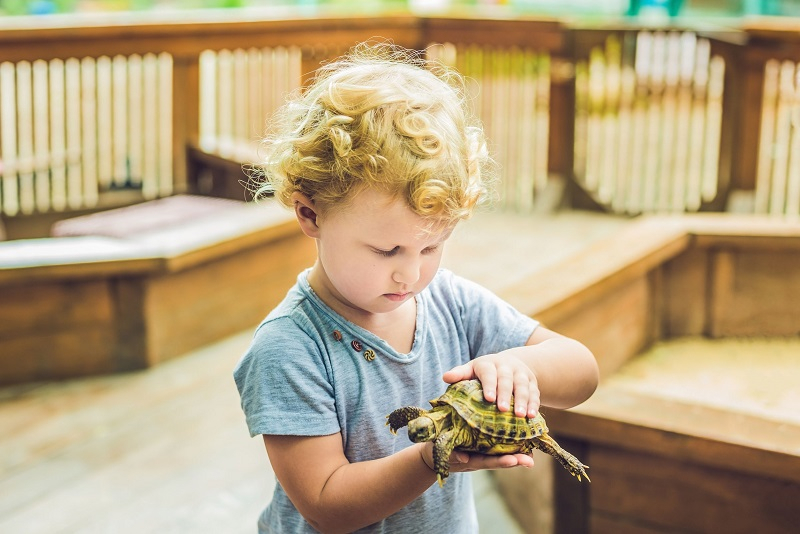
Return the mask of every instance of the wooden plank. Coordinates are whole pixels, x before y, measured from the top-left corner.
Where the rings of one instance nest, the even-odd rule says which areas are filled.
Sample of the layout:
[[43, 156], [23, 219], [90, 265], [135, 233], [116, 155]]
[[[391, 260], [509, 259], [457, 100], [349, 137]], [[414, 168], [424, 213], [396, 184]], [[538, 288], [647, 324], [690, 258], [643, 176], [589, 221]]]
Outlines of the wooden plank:
[[145, 330], [150, 348], [147, 363], [154, 364], [179, 355], [189, 350], [229, 335], [241, 329], [243, 325], [255, 325], [279, 302], [296, 279], [297, 273], [313, 264], [315, 253], [313, 241], [300, 234], [293, 237], [273, 242], [268, 248], [254, 248], [226, 258], [204, 264], [172, 274], [151, 278], [146, 281], [144, 314], [146, 323]]
[[[554, 524], [553, 534], [585, 534], [589, 532], [590, 505], [590, 481], [583, 479], [579, 481], [570, 473], [558, 465], [553, 472]], [[563, 448], [571, 452], [585, 464], [590, 465], [594, 460], [591, 455], [591, 450], [587, 442], [562, 437], [555, 434], [556, 439]]]
[[610, 291], [629, 280], [648, 272], [685, 249], [691, 241], [680, 219], [658, 218], [645, 218], [638, 224], [627, 226], [615, 235], [593, 245], [561, 264], [547, 269], [537, 275], [547, 280], [546, 284], [520, 283], [501, 295], [518, 308], [533, 316], [546, 314], [554, 320], [572, 313], [593, 299]]
[[182, 270], [248, 248], [267, 245], [271, 241], [300, 233], [293, 214], [274, 203], [246, 206], [236, 212], [231, 212], [221, 219], [200, 220], [184, 226], [168, 228], [126, 240], [112, 240], [86, 237], [82, 247], [76, 247], [77, 242], [68, 240], [43, 240], [15, 243], [10, 242], [0, 243], [0, 286], [54, 278], [79, 278]]
[[603, 511], [596, 510], [592, 510], [589, 521], [590, 525], [590, 531], [600, 533], [629, 534], [649, 534], [664, 533], [662, 528], [655, 526], [649, 526], [633, 519], [617, 514], [610, 514]]
[[[564, 212], [555, 217], [541, 215], [523, 214], [487, 210], [475, 214], [475, 216], [459, 225], [448, 242], [443, 255], [443, 265], [466, 277], [482, 284], [489, 289], [505, 296], [513, 294], [519, 287], [538, 283], [535, 276], [537, 272], [567, 260], [591, 244], [607, 238], [630, 223], [627, 219], [589, 212]], [[530, 308], [532, 303], [528, 301], [525, 308]]]
[[764, 60], [757, 59], [757, 53], [751, 42], [740, 55], [741, 59], [735, 66], [731, 64], [732, 74], [740, 79], [740, 97], [742, 102], [752, 102], [758, 104], [743, 106], [740, 112], [739, 133], [731, 148], [732, 152], [732, 189], [738, 189], [752, 191], [756, 188], [756, 181], [759, 174], [760, 158], [760, 136], [764, 129], [762, 119], [765, 83], [770, 83], [765, 80]]
[[751, 532], [782, 533], [793, 531], [800, 520], [800, 510], [795, 506], [800, 498], [800, 483], [791, 483], [678, 461], [655, 455], [645, 454], [599, 446], [592, 446], [592, 507], [599, 512], [622, 516], [632, 523], [640, 523], [662, 529], [682, 531], [747, 533]]
[[17, 214], [20, 210], [19, 199], [20, 194], [17, 176], [18, 153], [17, 142], [17, 100], [16, 91], [17, 85], [16, 80], [17, 72], [16, 65], [4, 60], [0, 65], [0, 109], [2, 136], [0, 136], [0, 153], [3, 161], [2, 176], [2, 189], [0, 198], [4, 215], [12, 216]]
[[797, 319], [800, 313], [800, 251], [771, 252], [720, 251], [715, 256], [717, 266], [714, 273], [714, 289], [711, 303], [712, 315], [710, 331], [715, 337], [739, 335], [796, 336], [800, 331]]
[[[185, 11], [179, 14], [180, 20], [169, 15], [126, 13], [124, 18], [111, 15], [94, 19], [93, 24], [82, 24], [78, 17], [64, 18], [60, 24], [28, 26], [18, 23], [11, 28], [4, 26], [0, 32], [0, 53], [5, 60], [12, 61], [92, 56], [100, 47], [107, 56], [168, 52], [176, 57], [195, 57], [204, 49], [233, 49], [245, 42], [250, 46], [261, 47], [323, 43], [332, 48], [338, 46], [346, 48], [377, 35], [392, 39], [398, 44], [413, 48], [423, 41], [420, 18], [409, 15], [381, 17], [327, 14], [301, 15], [279, 19], [272, 17], [253, 17], [251, 13], [246, 14], [230, 12], [224, 19], [218, 14]], [[517, 32], [531, 38], [532, 32], [525, 30], [525, 25], [517, 24]], [[559, 42], [562, 38], [560, 34], [553, 34]], [[547, 39], [551, 34], [544, 34], [541, 39]], [[456, 19], [453, 24], [457, 27], [460, 20]], [[554, 21], [551, 26], [558, 27]]]
[[60, 379], [114, 371], [110, 364], [110, 354], [114, 345], [113, 328], [104, 324], [78, 327], [69, 330], [39, 331], [12, 337], [6, 336], [2, 343], [3, 350], [0, 354], [0, 385], [36, 381], [48, 379]]
[[709, 272], [709, 292], [706, 313], [706, 328], [704, 333], [712, 337], [721, 337], [725, 334], [721, 331], [721, 323], [723, 323], [732, 303], [734, 292], [735, 262], [733, 252], [729, 249], [723, 249], [712, 254], [709, 260], [710, 265]]
[[[0, 436], [0, 495], [0, 529], [4, 532], [51, 532], [56, 519], [62, 532], [94, 532], [112, 529], [117, 532], [165, 531], [190, 529], [194, 532], [250, 532], [261, 508], [268, 502], [274, 481], [261, 441], [248, 438], [233, 380], [219, 380], [221, 375], [229, 374], [253, 334], [250, 330], [152, 371], [64, 383], [54, 383], [18, 392], [0, 402], [0, 427], [16, 429]], [[177, 443], [194, 443], [189, 449]]]
[[114, 296], [114, 306], [115, 318], [113, 326], [115, 337], [114, 351], [111, 356], [111, 365], [115, 372], [122, 372], [142, 369], [147, 367], [149, 361], [148, 354], [149, 346], [147, 317], [145, 313], [146, 285], [146, 276], [129, 276], [112, 278], [110, 282]]
[[785, 216], [796, 218], [800, 215], [800, 62], [796, 62], [795, 67], [796, 72], [793, 82], [793, 89], [788, 97], [790, 101], [790, 111], [792, 128], [791, 135], [791, 140], [787, 149], [789, 153], [787, 184]]
[[788, 221], [764, 215], [743, 215], [739, 216], [723, 213], [705, 213], [683, 216], [681, 220], [687, 231], [693, 235], [696, 245], [705, 247], [723, 244], [733, 244], [737, 246], [745, 246], [755, 249], [770, 248], [774, 245], [771, 241], [776, 238], [780, 240], [780, 248], [792, 247], [792, 241], [797, 242], [800, 235], [800, 225], [795, 221]]
[[50, 376], [65, 377], [74, 376], [87, 372], [106, 372], [110, 370], [107, 362], [114, 345], [113, 326], [112, 297], [106, 284], [101, 281], [89, 281], [85, 283], [62, 284], [51, 283], [34, 286], [21, 285], [3, 288], [0, 303], [0, 337], [3, 341], [0, 353], [0, 384], [40, 379]]
[[127, 111], [128, 90], [127, 77], [128, 57], [119, 54], [113, 56], [111, 62], [111, 122], [112, 128], [111, 135], [112, 141], [111, 145], [112, 151], [112, 184], [120, 188], [125, 187], [128, 179], [128, 158], [127, 147], [129, 142], [128, 127], [129, 117]]
[[616, 286], [598, 297], [583, 301], [582, 305], [576, 307], [566, 314], [544, 312], [535, 316], [547, 327], [571, 337], [581, 340], [594, 354], [600, 368], [601, 377], [609, 376], [626, 361], [654, 342], [653, 328], [655, 320], [653, 306], [654, 290], [647, 276], [641, 276], [622, 285]]
[[26, 214], [33, 213], [35, 206], [34, 181], [33, 117], [32, 86], [32, 69], [31, 62], [23, 61], [16, 64], [16, 80], [17, 86], [16, 90], [17, 124], [17, 168], [19, 191], [19, 206], [21, 213]]
[[90, 200], [89, 205], [96, 205], [99, 199], [100, 182], [98, 175], [98, 151], [97, 147], [99, 137], [97, 129], [98, 119], [97, 80], [97, 63], [94, 58], [86, 57], [81, 60], [80, 67], [81, 107], [80, 122], [82, 142], [80, 150], [81, 156], [81, 172], [84, 195]]
[[[704, 202], [711, 203], [715, 200], [720, 187], [728, 187], [729, 176], [720, 176], [720, 163], [722, 139], [723, 97], [725, 74], [725, 61], [719, 56], [712, 56], [709, 65], [708, 96], [706, 106], [706, 136], [703, 150], [702, 185], [702, 198]], [[725, 183], [719, 183], [722, 179]]]
[[686, 204], [693, 210], [699, 209], [702, 203], [702, 162], [704, 157], [703, 150], [705, 143], [707, 124], [706, 116], [708, 81], [708, 68], [710, 56], [710, 49], [708, 40], [699, 40], [695, 44], [694, 70], [691, 75], [692, 79], [693, 96], [690, 105], [690, 122], [688, 136], [690, 147], [687, 164], [686, 179], [687, 183], [686, 194]]
[[81, 284], [61, 284], [55, 282], [28, 287], [22, 285], [3, 287], [0, 302], [0, 337], [12, 336], [27, 332], [48, 328], [56, 330], [73, 328], [79, 325], [90, 325], [98, 323], [108, 323], [113, 318], [108, 287], [101, 281], [91, 281]]
[[[177, 206], [164, 200], [99, 215], [99, 222], [87, 217], [85, 232], [119, 231], [112, 224], [115, 216], [128, 223], [121, 237], [134, 228], [136, 215], [151, 209], [149, 219], [158, 221], [159, 228], [136, 228], [128, 238], [67, 237], [33, 242], [27, 258], [18, 257], [27, 251], [26, 243], [0, 243], [0, 256], [9, 265], [0, 271], [0, 285], [4, 297], [0, 302], [0, 334], [3, 338], [0, 362], [0, 383], [131, 370], [154, 364], [227, 336], [249, 324], [254, 325], [279, 301], [300, 271], [313, 263], [315, 245], [300, 232], [292, 213], [273, 204], [252, 206], [218, 200], [226, 209], [177, 225], [157, 212], [163, 201], [170, 210]], [[72, 225], [75, 232], [81, 233], [81, 219]], [[191, 197], [170, 199], [190, 202]]]
[[692, 248], [665, 263], [663, 269], [664, 276], [663, 305], [661, 318], [664, 338], [692, 335], [700, 335], [706, 331], [706, 318], [708, 285], [713, 280], [709, 280], [708, 254], [706, 250]]
[[565, 33], [560, 22], [540, 16], [526, 19], [518, 16], [504, 19], [500, 17], [466, 17], [428, 16], [419, 19], [423, 29], [423, 41], [428, 42], [448, 42], [456, 44], [469, 43], [502, 47], [512, 47], [531, 48], [550, 51], [560, 51], [565, 44]]
[[[58, 449], [66, 445], [93, 449], [100, 444], [84, 443], [85, 437], [98, 425], [115, 425], [114, 434], [104, 434], [107, 439], [118, 439], [122, 433], [126, 437], [151, 416], [148, 411], [165, 402], [184, 403], [187, 396], [193, 395], [194, 388], [233, 386], [233, 382], [217, 384], [224, 363], [225, 372], [231, 371], [239, 354], [245, 349], [251, 337], [244, 332], [197, 351], [184, 362], [177, 360], [151, 371], [92, 378], [63, 383], [53, 382], [31, 386], [18, 386], [4, 389], [4, 403], [0, 404], [0, 420], [16, 431], [0, 436], [0, 445], [8, 450], [22, 447], [25, 454], [16, 453], [5, 456], [4, 468], [30, 467], [37, 459], [58, 458]], [[113, 450], [96, 459], [96, 463], [106, 461]], [[134, 450], [143, 443], [143, 436], [131, 444]], [[125, 421], [137, 414], [138, 421]], [[193, 369], [193, 373], [185, 374], [188, 369]], [[136, 403], [131, 403], [132, 398], [138, 399]], [[222, 352], [226, 347], [231, 352]]]
[[[184, 69], [176, 68], [172, 56], [162, 51], [158, 56], [157, 68], [158, 86], [157, 91], [158, 135], [158, 196], [165, 196], [186, 192], [187, 186], [185, 149], [189, 138], [197, 132], [194, 116], [198, 100], [197, 90], [181, 91], [182, 84], [175, 82], [178, 75], [183, 76], [182, 82], [187, 83], [188, 88], [197, 87], [199, 83], [196, 76], [197, 62], [192, 62]], [[181, 107], [176, 107], [177, 102], [176, 94], [181, 95]]]
[[131, 185], [142, 189], [145, 198], [149, 198], [149, 191], [150, 187], [143, 184], [144, 156], [144, 137], [155, 139], [154, 132], [143, 133], [145, 115], [148, 118], [157, 116], [154, 110], [145, 110], [144, 105], [144, 69], [142, 55], [134, 54], [127, 58], [126, 81], [126, 87], [127, 95], [126, 102], [128, 122], [126, 127], [128, 139], [126, 150], [127, 158], [127, 174]]
[[[114, 171], [112, 146], [113, 142], [112, 111], [112, 65], [111, 58], [105, 54], [96, 59], [97, 78], [96, 89], [97, 123], [97, 155], [98, 185], [104, 189], [109, 189], [111, 185]], [[58, 95], [54, 91], [54, 97]]]
[[692, 83], [695, 65], [695, 57], [697, 49], [697, 39], [695, 34], [691, 32], [684, 32], [680, 34], [679, 47], [679, 57], [677, 67], [677, 93], [676, 130], [677, 134], [674, 158], [672, 199], [671, 206], [673, 212], [694, 211], [700, 206], [690, 206], [687, 201], [687, 186], [689, 154], [692, 146], [690, 140], [693, 90]]
[[800, 426], [786, 422], [769, 420], [761, 417], [658, 397], [657, 391], [650, 395], [605, 388], [602, 384], [594, 396], [582, 405], [569, 411], [548, 411], [548, 423], [563, 435], [589, 440], [594, 444], [601, 444], [670, 457], [723, 469], [788, 481], [792, 483], [800, 482]]

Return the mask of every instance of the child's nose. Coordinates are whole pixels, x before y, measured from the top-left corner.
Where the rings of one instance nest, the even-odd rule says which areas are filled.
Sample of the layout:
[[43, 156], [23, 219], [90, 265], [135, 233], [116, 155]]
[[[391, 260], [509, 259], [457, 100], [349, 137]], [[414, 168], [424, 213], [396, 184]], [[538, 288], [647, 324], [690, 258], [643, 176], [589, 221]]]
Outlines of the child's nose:
[[404, 262], [396, 266], [393, 276], [393, 280], [398, 283], [408, 284], [412, 284], [418, 281], [420, 276], [420, 267], [418, 262]]

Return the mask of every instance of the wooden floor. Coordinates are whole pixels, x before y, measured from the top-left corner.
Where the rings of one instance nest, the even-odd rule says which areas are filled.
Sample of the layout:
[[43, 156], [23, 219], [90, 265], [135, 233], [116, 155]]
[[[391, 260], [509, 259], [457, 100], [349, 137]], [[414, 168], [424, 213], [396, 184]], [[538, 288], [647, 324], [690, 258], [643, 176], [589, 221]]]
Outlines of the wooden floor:
[[0, 533], [176, 532], [253, 532], [257, 513], [270, 496], [274, 481], [261, 441], [248, 437], [231, 371], [252, 333], [244, 333], [144, 372], [70, 382], [46, 384], [33, 388], [4, 389], [0, 406], [0, 456], [2, 476], [0, 483]]
[[[88, 379], [2, 388], [0, 393], [0, 533], [18, 534], [99, 533], [253, 533], [257, 516], [273, 492], [274, 480], [261, 440], [249, 438], [231, 371], [250, 340], [253, 326], [243, 325], [242, 333], [146, 371]], [[487, 214], [467, 222], [450, 243], [444, 264], [497, 290], [520, 273], [557, 260], [585, 245], [614, 231], [624, 221], [584, 214], [532, 218]], [[482, 517], [497, 526], [497, 496], [483, 487], [479, 503], [485, 503]], [[514, 240], [502, 229], [522, 225], [523, 240]], [[480, 256], [481, 262], [467, 261]]]

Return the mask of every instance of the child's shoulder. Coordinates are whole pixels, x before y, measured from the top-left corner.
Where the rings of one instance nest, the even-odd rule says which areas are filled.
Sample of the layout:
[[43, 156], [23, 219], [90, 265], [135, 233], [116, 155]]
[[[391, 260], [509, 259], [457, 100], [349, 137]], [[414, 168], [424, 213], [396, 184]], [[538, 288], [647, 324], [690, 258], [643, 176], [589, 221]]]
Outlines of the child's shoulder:
[[301, 273], [296, 284], [291, 287], [281, 302], [270, 311], [258, 327], [256, 331], [275, 329], [285, 330], [289, 328], [300, 330], [307, 330], [319, 321], [324, 313], [315, 303], [313, 293], [310, 289], [303, 274]]
[[308, 295], [302, 290], [299, 284], [295, 284], [287, 293], [284, 297], [268, 314], [264, 322], [272, 321], [281, 318], [290, 317], [298, 313], [305, 313], [305, 309], [307, 304]]

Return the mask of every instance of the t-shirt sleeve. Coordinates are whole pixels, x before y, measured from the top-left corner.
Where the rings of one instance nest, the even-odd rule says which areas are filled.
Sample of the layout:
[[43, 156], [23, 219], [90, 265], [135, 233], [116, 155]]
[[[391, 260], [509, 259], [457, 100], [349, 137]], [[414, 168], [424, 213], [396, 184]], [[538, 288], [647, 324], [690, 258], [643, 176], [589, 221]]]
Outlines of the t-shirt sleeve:
[[241, 399], [241, 404], [251, 436], [262, 434], [312, 436], [329, 435], [341, 431], [336, 414], [333, 389], [328, 376], [330, 370], [323, 357], [318, 343], [289, 317], [281, 317], [266, 322], [257, 330], [250, 346], [235, 368], [234, 377]]
[[458, 304], [461, 317], [470, 347], [471, 357], [473, 358], [525, 345], [539, 322], [523, 314], [489, 290], [474, 282], [451, 274], [450, 285], [454, 297]]

